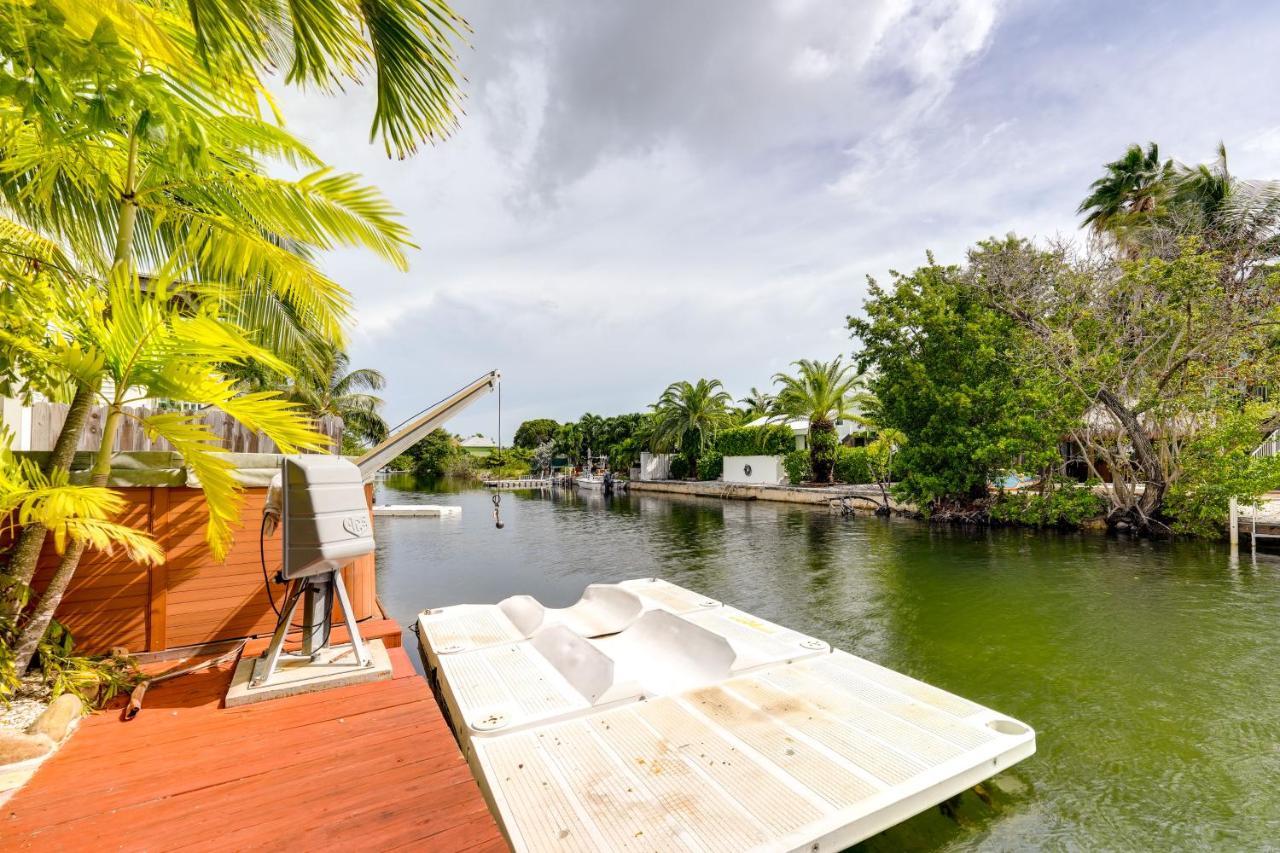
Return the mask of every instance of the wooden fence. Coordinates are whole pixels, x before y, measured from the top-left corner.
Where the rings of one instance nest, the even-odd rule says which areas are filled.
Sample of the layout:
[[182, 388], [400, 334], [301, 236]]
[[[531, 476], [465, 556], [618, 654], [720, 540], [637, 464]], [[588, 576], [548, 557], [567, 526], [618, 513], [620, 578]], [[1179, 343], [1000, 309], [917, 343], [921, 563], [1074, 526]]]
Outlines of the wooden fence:
[[[259, 547], [260, 520], [266, 497], [266, 488], [247, 488], [234, 543], [225, 561], [213, 561], [205, 541], [206, 509], [202, 490], [188, 487], [118, 488], [126, 503], [119, 521], [146, 531], [162, 546], [167, 559], [159, 567], [136, 564], [118, 549], [111, 553], [87, 550], [55, 615], [70, 629], [79, 651], [97, 654], [122, 645], [132, 652], [161, 651], [177, 647], [266, 634], [273, 630], [276, 618], [268, 600]], [[358, 619], [382, 617], [377, 603], [374, 555], [361, 556], [342, 572]], [[50, 580], [59, 560], [50, 537], [40, 558], [33, 586], [41, 591]], [[280, 531], [263, 543], [268, 572], [272, 574], [282, 561]], [[272, 583], [269, 588], [277, 606], [283, 598], [284, 588]], [[9, 544], [0, 533], [0, 547]], [[371, 500], [372, 490], [366, 487], [366, 497]]]
[[[218, 409], [204, 409], [196, 413], [220, 439], [223, 448], [234, 453], [278, 453], [274, 442], [264, 434], [252, 431]], [[68, 405], [38, 401], [30, 407], [30, 424], [25, 442], [15, 443], [15, 447], [37, 451], [52, 450], [66, 418]], [[116, 440], [117, 451], [171, 451], [173, 447], [163, 439], [151, 440], [140, 422], [132, 418], [123, 418]], [[90, 413], [77, 450], [96, 450], [100, 445], [105, 411], [104, 407], [95, 407]], [[326, 416], [316, 422], [316, 429], [330, 438], [335, 452], [339, 449], [343, 425], [342, 418]], [[140, 418], [158, 411], [144, 407], [130, 409]]]

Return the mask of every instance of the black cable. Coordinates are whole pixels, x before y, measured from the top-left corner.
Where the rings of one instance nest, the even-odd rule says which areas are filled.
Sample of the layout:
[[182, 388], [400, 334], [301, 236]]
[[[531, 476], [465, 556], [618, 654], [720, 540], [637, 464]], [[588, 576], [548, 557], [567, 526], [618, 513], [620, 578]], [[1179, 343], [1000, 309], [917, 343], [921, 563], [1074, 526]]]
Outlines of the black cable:
[[260, 561], [264, 582], [264, 589], [269, 602], [272, 609], [279, 619], [280, 611], [274, 600], [270, 590], [270, 580], [266, 564], [265, 551], [265, 545], [266, 527], [268, 522], [269, 516], [264, 513], [260, 529]]
[[[271, 583], [266, 563], [265, 552], [265, 539], [268, 516], [264, 514], [260, 528], [260, 562], [264, 583], [264, 591], [271, 607], [278, 620], [282, 612], [275, 602], [271, 592]], [[290, 633], [300, 632], [304, 629], [302, 625], [296, 625], [291, 622], [288, 631]]]

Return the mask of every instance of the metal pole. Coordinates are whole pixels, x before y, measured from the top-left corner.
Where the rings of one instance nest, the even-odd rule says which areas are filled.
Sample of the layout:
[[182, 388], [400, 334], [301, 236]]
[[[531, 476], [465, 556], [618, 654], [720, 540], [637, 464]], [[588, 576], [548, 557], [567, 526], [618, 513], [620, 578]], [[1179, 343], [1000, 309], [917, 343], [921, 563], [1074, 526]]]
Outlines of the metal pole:
[[302, 642], [301, 655], [314, 658], [328, 641], [333, 599], [333, 588], [332, 575], [322, 574], [303, 579], [304, 586]]
[[1239, 533], [1238, 529], [1239, 519], [1239, 510], [1236, 497], [1229, 498], [1229, 543], [1233, 551], [1238, 549], [1239, 539]]

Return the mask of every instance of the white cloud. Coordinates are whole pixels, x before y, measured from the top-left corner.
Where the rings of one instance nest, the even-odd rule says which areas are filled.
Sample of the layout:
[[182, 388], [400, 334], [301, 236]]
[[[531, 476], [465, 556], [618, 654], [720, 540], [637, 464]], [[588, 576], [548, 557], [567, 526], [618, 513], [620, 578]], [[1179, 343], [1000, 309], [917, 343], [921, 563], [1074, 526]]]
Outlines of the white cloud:
[[[1280, 13], [1267, 9], [1121, 9], [1102, 3], [954, 0], [624, 2], [457, 2], [476, 32], [465, 52], [469, 111], [456, 137], [407, 161], [387, 161], [367, 141], [368, 89], [333, 100], [287, 92], [283, 101], [292, 126], [338, 166], [365, 172], [404, 212], [421, 247], [403, 275], [355, 253], [338, 253], [327, 264], [356, 294], [360, 320], [352, 345], [353, 362], [387, 372], [390, 415], [402, 418], [493, 366], [504, 368], [507, 435], [520, 417], [640, 410], [672, 379], [719, 376], [739, 395], [799, 357], [829, 357], [850, 350], [843, 317], [859, 308], [865, 275], [913, 268], [931, 247], [942, 261], [957, 260], [972, 240], [1012, 230], [1033, 236], [1075, 231], [1074, 206], [1101, 166], [1131, 142], [1156, 138], [1170, 155], [1199, 160], [1225, 137], [1240, 175], [1280, 177], [1280, 111], [1270, 94], [1280, 57], [1255, 45]], [[458, 431], [493, 430], [489, 410], [461, 418]]]

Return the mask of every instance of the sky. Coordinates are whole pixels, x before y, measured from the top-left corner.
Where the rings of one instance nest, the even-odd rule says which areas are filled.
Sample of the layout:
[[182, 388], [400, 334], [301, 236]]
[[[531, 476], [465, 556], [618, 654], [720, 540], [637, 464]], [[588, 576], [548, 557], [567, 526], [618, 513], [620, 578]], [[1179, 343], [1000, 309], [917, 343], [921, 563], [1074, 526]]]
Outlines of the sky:
[[[1092, 180], [1132, 142], [1158, 141], [1162, 154], [1187, 162], [1208, 160], [1223, 139], [1235, 175], [1280, 179], [1280, 52], [1273, 49], [1280, 4], [1242, 2], [983, 2], [979, 0], [591, 0], [454, 0], [473, 30], [461, 48], [466, 113], [454, 135], [406, 160], [390, 159], [368, 135], [374, 97], [358, 86], [337, 97], [288, 90], [281, 99], [288, 127], [337, 169], [361, 172], [402, 211], [418, 245], [404, 274], [365, 253], [341, 250], [324, 259], [325, 269], [354, 293], [357, 313], [349, 347], [353, 366], [377, 368], [387, 376], [385, 417], [394, 425], [494, 367], [503, 371], [502, 434], [507, 443], [520, 420], [643, 411], [671, 381], [714, 376], [739, 398], [797, 360], [851, 355], [845, 316], [860, 311], [868, 280], [919, 266], [930, 249], [940, 262], [958, 262], [976, 240], [1011, 232], [1038, 239], [1080, 235], [1076, 208]], [[490, 397], [448, 424], [455, 433], [496, 435], [498, 407]]]

